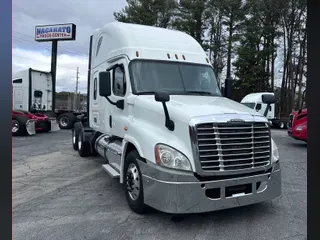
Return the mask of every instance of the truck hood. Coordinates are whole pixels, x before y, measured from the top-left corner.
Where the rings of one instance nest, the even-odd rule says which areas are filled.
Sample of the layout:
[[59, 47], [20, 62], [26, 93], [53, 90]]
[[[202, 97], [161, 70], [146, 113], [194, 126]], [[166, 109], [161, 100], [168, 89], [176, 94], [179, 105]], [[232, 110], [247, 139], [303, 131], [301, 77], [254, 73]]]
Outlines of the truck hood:
[[[256, 116], [260, 116], [262, 115], [250, 108], [232, 100], [223, 97], [201, 96], [192, 96], [170, 95], [170, 101], [166, 103], [167, 105], [169, 114], [172, 119], [187, 123], [192, 119], [190, 118], [196, 117], [217, 114], [242, 114], [244, 113]], [[135, 107], [142, 108], [150, 113], [155, 112], [161, 115], [164, 115], [162, 104], [160, 102], [156, 102], [154, 96], [139, 95], [136, 99], [135, 103]]]

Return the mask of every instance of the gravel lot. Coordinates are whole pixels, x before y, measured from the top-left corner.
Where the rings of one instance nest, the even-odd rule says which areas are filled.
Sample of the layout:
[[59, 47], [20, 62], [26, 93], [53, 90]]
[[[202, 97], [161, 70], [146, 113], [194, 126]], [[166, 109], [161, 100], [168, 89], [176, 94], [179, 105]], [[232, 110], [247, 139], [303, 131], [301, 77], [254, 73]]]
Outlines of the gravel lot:
[[286, 131], [273, 130], [273, 137], [279, 148], [281, 159], [283, 195], [275, 200], [251, 206], [203, 214], [193, 214], [178, 218], [171, 215], [153, 211], [143, 216], [138, 215], [132, 212], [127, 205], [122, 186], [115, 180], [109, 177], [101, 168], [102, 159], [98, 157], [81, 159], [71, 147], [71, 131], [61, 131], [28, 137], [15, 137], [13, 154], [14, 162], [13, 181], [14, 221], [13, 232], [15, 240], [88, 239], [128, 239], [147, 240], [158, 239], [175, 240], [240, 239], [253, 240], [264, 239], [269, 240], [273, 239], [280, 240], [284, 239], [293, 240], [307, 239], [307, 148], [305, 143], [294, 140], [288, 137]]

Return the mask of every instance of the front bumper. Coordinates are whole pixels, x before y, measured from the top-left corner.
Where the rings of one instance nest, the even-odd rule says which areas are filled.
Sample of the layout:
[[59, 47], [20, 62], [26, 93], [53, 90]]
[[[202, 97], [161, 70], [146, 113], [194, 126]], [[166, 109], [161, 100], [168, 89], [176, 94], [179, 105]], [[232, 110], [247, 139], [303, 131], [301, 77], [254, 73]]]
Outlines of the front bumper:
[[[143, 180], [144, 200], [145, 204], [150, 206], [162, 212], [179, 214], [208, 212], [218, 210], [248, 205], [273, 199], [281, 195], [281, 172], [279, 162], [274, 166], [270, 172], [254, 176], [241, 177], [230, 179], [207, 181], [200, 181], [191, 173], [183, 173], [172, 170], [164, 170], [153, 164], [140, 163], [140, 168], [142, 172]], [[246, 186], [245, 193], [236, 192], [236, 189], [230, 189], [231, 186]], [[257, 191], [256, 183], [262, 183]]]
[[37, 120], [35, 125], [36, 131], [46, 131], [51, 130], [51, 121], [47, 120]]
[[296, 140], [307, 141], [306, 131], [302, 131], [301, 129], [301, 131], [295, 130], [290, 129], [289, 131], [288, 129], [288, 135], [294, 139]]

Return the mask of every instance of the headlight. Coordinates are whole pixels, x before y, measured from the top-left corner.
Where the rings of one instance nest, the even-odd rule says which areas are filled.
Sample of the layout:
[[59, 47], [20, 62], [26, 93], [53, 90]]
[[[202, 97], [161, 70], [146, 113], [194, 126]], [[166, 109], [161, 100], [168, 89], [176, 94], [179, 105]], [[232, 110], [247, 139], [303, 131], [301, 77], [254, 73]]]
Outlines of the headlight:
[[272, 138], [271, 141], [271, 146], [272, 152], [271, 163], [275, 163], [275, 162], [279, 161], [279, 153], [278, 148], [276, 144]]
[[305, 127], [305, 125], [301, 125], [297, 127], [296, 130], [298, 131], [302, 131]]
[[190, 163], [187, 157], [185, 156], [180, 152], [166, 145], [161, 144], [157, 144], [155, 148], [155, 152], [156, 162], [159, 165], [165, 167], [170, 168], [187, 171], [192, 171], [192, 168]]

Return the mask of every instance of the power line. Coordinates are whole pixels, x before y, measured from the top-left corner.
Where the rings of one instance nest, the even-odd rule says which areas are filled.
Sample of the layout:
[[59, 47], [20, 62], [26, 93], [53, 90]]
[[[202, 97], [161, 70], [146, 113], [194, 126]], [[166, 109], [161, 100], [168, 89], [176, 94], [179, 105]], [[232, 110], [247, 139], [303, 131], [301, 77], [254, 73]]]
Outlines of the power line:
[[[18, 57], [18, 58], [30, 60], [34, 62], [44, 63], [50, 65], [50, 62], [46, 62], [37, 60], [31, 58], [20, 56], [16, 54], [13, 54], [14, 57]], [[66, 69], [74, 71], [77, 71], [75, 70], [74, 69], [61, 66], [57, 66], [57, 67]]]
[[[16, 38], [18, 37], [14, 37], [12, 38], [16, 41], [18, 41], [29, 44], [33, 44], [40, 48], [43, 48], [51, 51], [51, 47], [49, 46], [44, 45], [44, 47], [42, 44], [42, 46], [34, 42], [26, 40], [27, 39]], [[64, 51], [58, 50], [59, 53], [70, 55], [81, 58], [85, 59], [88, 57], [86, 57], [82, 55], [82, 56], [78, 54], [76, 54], [70, 51], [62, 50]]]

